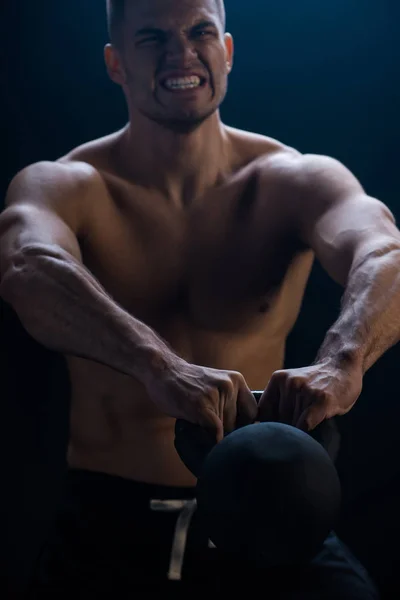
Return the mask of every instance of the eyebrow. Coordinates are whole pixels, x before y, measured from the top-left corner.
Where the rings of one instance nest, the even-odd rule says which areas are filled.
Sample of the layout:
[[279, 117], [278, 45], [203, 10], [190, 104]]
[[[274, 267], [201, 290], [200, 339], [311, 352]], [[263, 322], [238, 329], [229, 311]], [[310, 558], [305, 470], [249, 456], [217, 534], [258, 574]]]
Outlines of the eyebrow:
[[200, 21], [202, 22], [198, 23], [191, 28], [193, 29], [197, 29], [209, 27], [217, 28], [215, 23], [211, 21]]
[[135, 37], [139, 37], [139, 36], [156, 34], [159, 35], [164, 34], [164, 31], [160, 29], [150, 27], [146, 27], [139, 30], [135, 33]]
[[[139, 29], [135, 34], [135, 37], [138, 37], [146, 35], [164, 35], [165, 31], [159, 28], [149, 27]], [[199, 29], [209, 27], [217, 28], [214, 22], [210, 21], [202, 21], [194, 25], [191, 29]]]

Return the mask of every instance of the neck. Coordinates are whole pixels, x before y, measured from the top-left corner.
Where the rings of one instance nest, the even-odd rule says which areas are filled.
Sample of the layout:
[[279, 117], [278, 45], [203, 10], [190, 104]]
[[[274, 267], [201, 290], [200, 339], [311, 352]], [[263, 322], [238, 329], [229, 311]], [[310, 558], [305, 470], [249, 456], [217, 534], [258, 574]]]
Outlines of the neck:
[[122, 134], [120, 149], [121, 154], [120, 159], [129, 178], [142, 185], [158, 190], [171, 201], [180, 204], [192, 201], [202, 195], [209, 189], [223, 181], [229, 168], [229, 142], [227, 133], [219, 118], [219, 114], [215, 113], [195, 130], [188, 133], [175, 132], [149, 120], [140, 119], [131, 121]]

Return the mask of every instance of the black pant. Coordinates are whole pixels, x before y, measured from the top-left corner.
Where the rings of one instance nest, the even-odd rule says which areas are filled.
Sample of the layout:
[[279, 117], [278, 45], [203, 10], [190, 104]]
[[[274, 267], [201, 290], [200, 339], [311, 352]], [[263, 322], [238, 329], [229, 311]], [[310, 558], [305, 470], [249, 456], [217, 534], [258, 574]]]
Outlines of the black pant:
[[[366, 571], [334, 533], [328, 537], [320, 554], [310, 563], [302, 567], [258, 570], [226, 556], [210, 546], [200, 517], [196, 511], [192, 516], [180, 582], [176, 578], [179, 573], [179, 561], [170, 561], [179, 513], [184, 502], [173, 504], [164, 501], [187, 500], [193, 504], [194, 489], [168, 488], [138, 483], [111, 476], [81, 471], [70, 471], [66, 487], [65, 501], [52, 535], [40, 559], [30, 597], [37, 599], [46, 598], [133, 598], [153, 598], [154, 592], [191, 595], [196, 594], [218, 597], [236, 591], [259, 594], [262, 589], [263, 598], [292, 600], [375, 600], [379, 597]], [[172, 568], [176, 568], [174, 578], [168, 580]]]

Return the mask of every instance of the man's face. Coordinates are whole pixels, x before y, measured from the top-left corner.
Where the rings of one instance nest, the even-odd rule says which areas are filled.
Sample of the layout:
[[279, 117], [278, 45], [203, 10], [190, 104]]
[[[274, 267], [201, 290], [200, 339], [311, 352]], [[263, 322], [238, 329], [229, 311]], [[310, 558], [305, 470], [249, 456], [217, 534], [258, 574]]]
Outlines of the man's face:
[[124, 88], [131, 106], [147, 118], [173, 129], [191, 130], [201, 123], [218, 109], [226, 95], [228, 74], [232, 66], [233, 46], [231, 37], [223, 31], [215, 0], [137, 0], [127, 3], [123, 31], [124, 48], [121, 52], [121, 60], [125, 78]]

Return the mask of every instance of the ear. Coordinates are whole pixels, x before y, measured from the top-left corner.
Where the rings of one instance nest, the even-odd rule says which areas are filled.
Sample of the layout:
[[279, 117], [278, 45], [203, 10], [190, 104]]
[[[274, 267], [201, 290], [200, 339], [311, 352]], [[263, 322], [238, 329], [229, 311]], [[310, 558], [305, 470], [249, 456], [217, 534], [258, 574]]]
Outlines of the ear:
[[111, 44], [106, 44], [104, 51], [104, 57], [107, 69], [108, 74], [111, 80], [115, 83], [119, 85], [123, 85], [126, 79], [124, 70], [120, 55], [116, 48]]
[[233, 67], [234, 57], [234, 43], [232, 35], [230, 33], [226, 33], [225, 32], [224, 37], [226, 52], [226, 62], [227, 60], [228, 73], [230, 73]]

